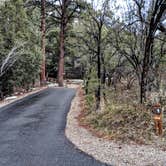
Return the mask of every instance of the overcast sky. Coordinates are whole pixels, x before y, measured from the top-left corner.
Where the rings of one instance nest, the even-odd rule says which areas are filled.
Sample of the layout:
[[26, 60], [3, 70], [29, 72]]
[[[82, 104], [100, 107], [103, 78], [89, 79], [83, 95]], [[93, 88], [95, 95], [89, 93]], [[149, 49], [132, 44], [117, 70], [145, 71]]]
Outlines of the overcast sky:
[[[124, 4], [126, 4], [124, 0], [116, 0], [116, 5], [120, 5], [122, 7], [127, 6]], [[95, 6], [98, 6], [99, 8], [100, 4], [105, 0], [94, 0]], [[87, 2], [91, 2], [93, 0], [86, 0]], [[111, 0], [110, 3], [112, 3]]]
[[[125, 1], [123, 0], [116, 0], [116, 4], [115, 2], [116, 6], [119, 6], [119, 10], [117, 12], [117, 9], [115, 15], [116, 13], [116, 15], [121, 17], [123, 15], [124, 11], [125, 9], [126, 11], [127, 6]], [[104, 0], [94, 0], [94, 5], [96, 9], [99, 9], [100, 8], [102, 3]], [[93, 0], [86, 0], [87, 2], [91, 2]], [[110, 1], [110, 6], [112, 2], [113, 1]]]

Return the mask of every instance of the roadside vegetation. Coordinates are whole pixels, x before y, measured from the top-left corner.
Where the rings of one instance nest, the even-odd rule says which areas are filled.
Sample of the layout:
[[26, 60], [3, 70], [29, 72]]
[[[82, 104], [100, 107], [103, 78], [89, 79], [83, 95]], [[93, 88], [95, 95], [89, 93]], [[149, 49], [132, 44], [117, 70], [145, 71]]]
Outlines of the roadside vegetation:
[[[83, 110], [79, 119], [81, 125], [85, 126], [98, 136], [108, 139], [125, 143], [150, 144], [156, 144], [164, 147], [166, 146], [165, 141], [166, 135], [165, 128], [166, 126], [165, 113], [164, 111], [163, 118], [163, 124], [164, 132], [162, 137], [157, 138], [156, 134], [155, 129], [152, 111], [152, 103], [147, 103], [147, 105], [143, 105], [138, 103], [137, 87], [133, 86], [130, 90], [124, 89], [124, 85], [120, 85], [119, 90], [116, 90], [112, 87], [107, 88], [106, 97], [105, 95], [106, 101], [103, 101], [101, 108], [103, 109], [98, 112], [95, 111], [95, 99], [94, 95], [90, 94], [84, 96], [85, 98], [85, 106]], [[164, 106], [166, 103], [163, 103]]]
[[[165, 129], [166, 125], [165, 115], [166, 97], [166, 77], [165, 73], [166, 65], [165, 60], [166, 56], [165, 51], [166, 47], [165, 42], [165, 23], [163, 22], [166, 18], [164, 13], [166, 9], [166, 3], [163, 1], [146, 1], [133, 0], [128, 6], [123, 21], [117, 19], [108, 6], [106, 0], [102, 5], [101, 11], [89, 11], [87, 14], [87, 20], [90, 20], [88, 26], [86, 23], [85, 30], [86, 34], [89, 35], [88, 48], [93, 54], [89, 53], [89, 59], [85, 62], [87, 70], [84, 85], [85, 92], [86, 108], [82, 115], [81, 121], [82, 125], [87, 126], [96, 133], [114, 140], [118, 140], [127, 143], [133, 142], [143, 144], [157, 143], [164, 146], [166, 145], [164, 141], [166, 137]], [[152, 111], [153, 105], [158, 103], [162, 106], [163, 123], [163, 134], [159, 137], [155, 129]]]

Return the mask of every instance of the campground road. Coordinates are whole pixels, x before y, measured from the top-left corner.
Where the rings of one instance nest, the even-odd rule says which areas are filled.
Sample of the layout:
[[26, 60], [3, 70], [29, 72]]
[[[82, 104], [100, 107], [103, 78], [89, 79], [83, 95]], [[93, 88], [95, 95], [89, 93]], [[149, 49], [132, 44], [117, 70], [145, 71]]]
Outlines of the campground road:
[[14, 103], [0, 109], [0, 166], [106, 166], [106, 164], [103, 164], [77, 149], [65, 136], [65, 132], [66, 118], [68, 112], [70, 108], [71, 101], [75, 94], [75, 89], [55, 88], [49, 88], [47, 89], [27, 97]]

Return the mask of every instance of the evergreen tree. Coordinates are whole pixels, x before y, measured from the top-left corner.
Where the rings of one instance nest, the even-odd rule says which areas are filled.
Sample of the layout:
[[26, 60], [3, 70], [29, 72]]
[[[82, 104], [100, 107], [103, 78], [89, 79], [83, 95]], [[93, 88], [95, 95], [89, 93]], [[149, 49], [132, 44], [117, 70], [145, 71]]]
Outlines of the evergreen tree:
[[11, 0], [5, 2], [0, 8], [0, 19], [1, 17], [0, 26], [0, 60], [2, 61], [13, 48], [22, 45], [21, 49], [17, 49], [17, 57], [14, 64], [12, 65], [0, 79], [1, 83], [1, 98], [4, 95], [9, 94], [13, 92], [15, 88], [19, 87], [20, 88], [24, 88], [28, 89], [35, 81], [39, 76], [40, 66], [41, 62], [40, 47], [40, 37], [39, 28], [40, 27], [36, 26], [37, 18], [38, 12], [34, 10], [30, 15], [27, 10], [24, 6], [24, 0]]

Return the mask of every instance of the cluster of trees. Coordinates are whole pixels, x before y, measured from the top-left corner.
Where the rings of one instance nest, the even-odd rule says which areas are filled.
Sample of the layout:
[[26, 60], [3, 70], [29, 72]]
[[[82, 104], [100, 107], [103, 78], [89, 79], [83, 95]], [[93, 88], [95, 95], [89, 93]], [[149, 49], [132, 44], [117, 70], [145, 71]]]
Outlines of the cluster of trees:
[[40, 52], [40, 29], [38, 25], [40, 18], [37, 10], [29, 10], [25, 8], [23, 0], [12, 0], [10, 1], [6, 1], [0, 5], [0, 70], [1, 68], [0, 75], [0, 97], [2, 98], [6, 95], [12, 93], [15, 89], [20, 88], [28, 89], [34, 84], [36, 80], [39, 76], [41, 59]]
[[76, 16], [77, 17], [80, 12], [82, 3], [79, 1], [64, 0], [60, 1], [56, 0], [51, 1], [51, 0], [11, 0], [2, 2], [0, 5], [0, 63], [1, 72], [0, 73], [0, 93], [2, 98], [6, 95], [13, 93], [16, 90], [23, 89], [27, 90], [32, 87], [40, 80], [40, 84], [43, 85], [46, 83], [46, 79], [49, 74], [54, 77], [57, 76], [59, 85], [63, 87], [64, 65], [64, 56], [66, 53], [65, 49], [68, 49], [66, 44], [67, 36], [66, 30], [67, 31]]
[[[96, 64], [97, 74], [96, 72], [97, 83], [95, 91], [97, 104], [96, 102], [96, 109], [99, 109], [101, 95], [105, 96], [104, 92], [105, 86], [106, 78], [116, 86], [117, 81], [122, 78], [129, 78], [127, 86], [129, 88], [136, 78], [138, 83], [139, 89], [140, 99], [140, 103], [146, 102], [147, 96], [147, 92], [152, 91], [159, 91], [161, 83], [161, 64], [165, 62], [166, 50], [166, 28], [165, 24], [166, 18], [166, 4], [165, 0], [153, 0], [149, 1], [143, 0], [133, 0], [129, 2], [124, 19], [122, 20], [117, 19], [116, 15], [114, 14], [115, 10], [110, 10], [110, 6], [111, 2], [109, 0], [105, 0], [102, 4], [101, 9], [96, 11], [90, 6], [87, 13], [87, 18], [84, 18], [85, 31], [89, 39], [85, 41], [84, 32], [82, 38], [85, 43], [86, 47], [89, 52], [89, 62]], [[92, 67], [88, 67], [90, 73], [93, 66], [89, 65]]]
[[131, 0], [127, 6], [123, 19], [119, 19], [116, 13], [115, 1], [105, 0], [100, 3], [100, 8], [95, 8], [93, 2], [89, 3], [84, 0], [9, 0], [0, 5], [0, 63], [1, 67], [0, 74], [0, 87], [1, 97], [6, 94], [13, 92], [15, 88], [19, 87], [27, 89], [34, 85], [36, 81], [40, 79], [42, 85], [46, 83], [47, 74], [57, 78], [59, 86], [63, 86], [63, 82], [66, 66], [70, 66], [74, 59], [79, 59], [81, 68], [82, 68], [86, 82], [86, 92], [90, 93], [89, 85], [92, 81], [94, 88], [92, 91], [96, 97], [96, 110], [100, 107], [101, 96], [105, 96], [104, 90], [107, 83], [116, 86], [117, 81], [124, 77], [128, 79], [128, 89], [136, 78], [137, 79], [140, 93], [140, 103], [146, 102], [147, 91], [154, 89], [159, 89], [160, 83], [160, 76], [159, 72], [165, 59], [166, 51], [166, 40], [165, 36], [166, 31], [165, 24], [166, 4], [165, 0]]

